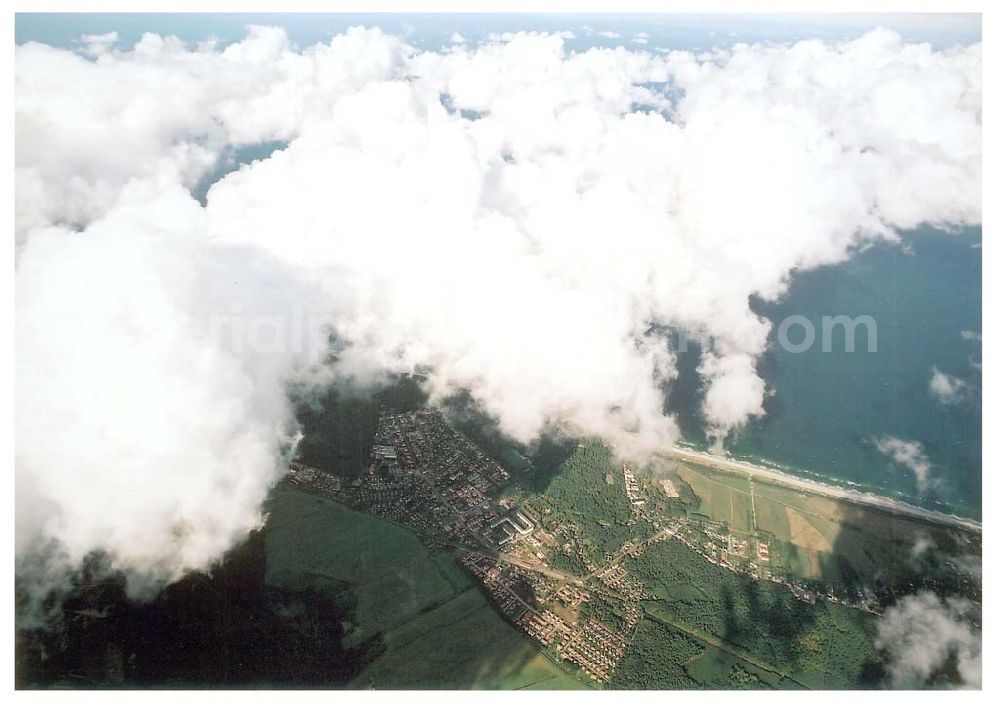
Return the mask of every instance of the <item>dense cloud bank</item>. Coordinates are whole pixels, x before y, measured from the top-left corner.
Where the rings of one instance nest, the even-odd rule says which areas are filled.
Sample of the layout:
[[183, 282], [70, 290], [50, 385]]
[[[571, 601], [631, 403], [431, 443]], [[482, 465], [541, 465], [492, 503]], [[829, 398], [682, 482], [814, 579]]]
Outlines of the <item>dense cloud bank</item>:
[[[674, 357], [659, 330], [680, 330], [703, 344], [704, 418], [718, 440], [763, 410], [766, 388], [755, 367], [766, 346], [770, 324], [750, 311], [749, 297], [781, 297], [792, 271], [844, 260], [855, 248], [922, 223], [955, 226], [980, 222], [981, 75], [979, 45], [936, 52], [881, 30], [845, 43], [803, 42], [793, 46], [743, 45], [705, 55], [598, 49], [568, 55], [559, 36], [521, 34], [483, 45], [423, 54], [381, 31], [354, 28], [324, 44], [297, 50], [281, 29], [253, 27], [244, 41], [222, 48], [148, 34], [131, 48], [118, 48], [113, 36], [91, 37], [76, 53], [31, 43], [16, 49], [17, 445], [18, 554], [23, 574], [46, 546], [49, 568], [102, 548], [143, 587], [207, 566], [259, 519], [260, 501], [281, 472], [296, 431], [285, 390], [340, 379], [369, 384], [388, 372], [426, 370], [436, 396], [466, 388], [510, 435], [528, 441], [548, 424], [603, 437], [628, 454], [672, 443], [677, 424], [663, 409], [661, 386], [675, 376]], [[203, 208], [189, 191], [233, 147], [270, 141], [288, 145], [212, 185]], [[336, 363], [325, 361], [329, 335], [337, 339]]]

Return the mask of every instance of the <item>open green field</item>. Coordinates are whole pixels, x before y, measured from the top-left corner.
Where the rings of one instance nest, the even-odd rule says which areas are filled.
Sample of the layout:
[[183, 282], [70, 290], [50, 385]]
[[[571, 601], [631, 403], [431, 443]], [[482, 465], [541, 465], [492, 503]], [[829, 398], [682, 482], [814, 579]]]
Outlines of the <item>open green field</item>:
[[735, 529], [752, 531], [754, 509], [756, 513], [756, 529], [773, 535], [771, 547], [773, 565], [799, 577], [848, 587], [876, 575], [888, 585], [904, 585], [914, 578], [914, 566], [909, 558], [916, 541], [930, 539], [939, 547], [958, 553], [979, 551], [962, 532], [915, 518], [905, 517], [847, 501], [802, 491], [757, 478], [753, 482], [752, 502], [748, 477], [698, 465], [676, 462], [671, 468], [689, 485], [699, 500], [698, 513], [728, 524]]
[[370, 636], [454, 595], [454, 571], [443, 572], [439, 564], [412, 533], [400, 527], [350, 510], [335, 502], [292, 489], [277, 489], [267, 507], [270, 513], [266, 538], [268, 584], [291, 589], [349, 584], [355, 598], [353, 628], [347, 635], [348, 640], [359, 640]]
[[700, 501], [698, 513], [706, 515], [717, 521], [724, 521], [732, 527], [744, 531], [752, 530], [752, 511], [750, 497], [750, 486], [747, 479], [731, 474], [707, 472], [684, 465], [679, 465], [676, 469], [679, 476], [690, 485]]
[[701, 654], [685, 664], [685, 670], [692, 679], [702, 687], [711, 688], [727, 688], [754, 689], [758, 688], [791, 689], [797, 688], [797, 684], [772, 672], [754, 665], [729, 652], [713, 646], [707, 646]]
[[442, 605], [388, 631], [383, 635], [386, 652], [353, 680], [353, 687], [398, 688], [402, 689], [425, 688], [570, 689], [586, 687], [553, 664], [524, 636], [502, 620], [475, 587], [470, 587]]
[[499, 616], [450, 553], [428, 551], [411, 532], [397, 525], [353, 511], [333, 501], [291, 488], [281, 487], [274, 491], [267, 507], [269, 514], [266, 532], [267, 582], [273, 586], [294, 589], [309, 588], [329, 592], [349, 608], [344, 642], [352, 645], [374, 638], [379, 655], [352, 681], [352, 687], [401, 688], [577, 688], [585, 685], [549, 661], [531, 641]]

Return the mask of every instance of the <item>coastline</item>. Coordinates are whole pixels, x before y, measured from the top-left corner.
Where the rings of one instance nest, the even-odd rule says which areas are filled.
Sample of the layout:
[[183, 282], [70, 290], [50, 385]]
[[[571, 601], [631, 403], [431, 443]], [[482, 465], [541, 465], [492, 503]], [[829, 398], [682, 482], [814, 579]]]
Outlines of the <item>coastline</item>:
[[981, 523], [972, 519], [919, 507], [899, 500], [807, 479], [752, 463], [675, 445], [670, 449], [660, 453], [665, 457], [678, 459], [720, 471], [744, 475], [791, 488], [866, 506], [888, 512], [981, 534], [983, 529]]

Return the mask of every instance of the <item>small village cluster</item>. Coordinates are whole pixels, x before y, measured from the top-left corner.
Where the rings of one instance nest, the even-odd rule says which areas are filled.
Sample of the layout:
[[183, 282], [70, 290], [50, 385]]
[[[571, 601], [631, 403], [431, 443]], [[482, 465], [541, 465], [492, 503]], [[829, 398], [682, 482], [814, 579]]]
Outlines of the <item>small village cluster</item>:
[[[549, 561], [554, 552], [577, 550], [580, 528], [572, 521], [561, 522], [553, 534], [543, 530], [531, 511], [499, 496], [511, 475], [447, 423], [438, 411], [423, 410], [401, 413], [385, 412], [380, 415], [368, 467], [356, 478], [340, 478], [296, 462], [291, 466], [290, 481], [358, 509], [409, 526], [428, 546], [456, 550], [464, 567], [478, 582], [504, 617], [542, 645], [551, 658], [570, 662], [595, 681], [606, 683], [629, 646], [643, 612], [642, 602], [653, 598], [642, 582], [624, 564], [642, 555], [651, 544], [676, 538], [710, 562], [741, 574], [785, 585], [796, 598], [812, 604], [819, 596], [806, 585], [772, 572], [770, 546], [765, 535], [743, 535], [705, 517], [660, 517], [647, 503], [647, 489], [626, 462], [621, 466], [625, 493], [634, 513], [629, 525], [645, 519], [655, 532], [650, 537], [630, 539], [600, 561], [577, 554], [586, 571], [583, 575], [556, 570]], [[819, 597], [864, 609], [875, 610], [865, 594], [852, 598], [830, 592]], [[596, 599], [613, 608], [615, 619], [597, 619], [589, 607]], [[678, 492], [670, 480], [661, 480], [657, 490], [675, 498]]]

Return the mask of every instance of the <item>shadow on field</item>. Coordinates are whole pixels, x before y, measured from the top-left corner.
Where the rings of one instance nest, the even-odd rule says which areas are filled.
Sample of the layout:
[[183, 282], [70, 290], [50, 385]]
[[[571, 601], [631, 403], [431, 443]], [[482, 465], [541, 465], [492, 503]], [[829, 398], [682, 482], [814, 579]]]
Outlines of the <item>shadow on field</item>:
[[499, 428], [496, 420], [479, 407], [467, 392], [462, 391], [443, 401], [442, 408], [449, 422], [487, 455], [503, 465], [519, 483], [532, 491], [544, 493], [562, 465], [577, 448], [577, 440], [563, 437], [553, 430], [542, 433], [541, 437], [530, 445], [523, 444], [505, 435]]
[[420, 408], [427, 402], [427, 394], [421, 389], [418, 379], [412, 376], [398, 376], [385, 386], [375, 391], [333, 387], [315, 397], [299, 397], [296, 407], [296, 413], [303, 435], [298, 447], [298, 459], [325, 472], [350, 479], [357, 477], [369, 463], [369, 454], [381, 409], [407, 411]]
[[795, 598], [786, 590], [769, 590], [759, 581], [745, 581], [737, 591], [724, 584], [720, 591], [725, 618], [723, 640], [748, 651], [755, 658], [772, 665], [800, 686], [815, 689], [868, 689], [880, 687], [884, 679], [884, 669], [873, 647], [874, 617], [850, 608], [827, 604], [821, 600], [813, 604]]
[[[786, 669], [808, 687], [839, 688], [878, 688], [886, 686], [886, 662], [874, 645], [880, 617], [870, 612], [888, 609], [903, 596], [928, 589], [939, 595], [957, 595], [974, 600], [982, 599], [978, 580], [955, 569], [961, 556], [980, 555], [980, 549], [975, 537], [938, 525], [856, 505], [843, 504], [838, 522], [840, 528], [829, 550], [822, 553], [819, 562], [821, 581], [799, 581], [817, 598], [815, 604], [795, 598], [790, 590], [776, 588], [763, 581], [743, 581], [738, 590], [724, 587], [721, 594], [725, 618], [724, 638]], [[837, 604], [822, 598], [827, 592], [844, 604]]]
[[726, 583], [719, 589], [724, 613], [724, 631], [722, 636], [727, 642], [742, 646], [767, 661], [777, 664], [794, 664], [801, 650], [799, 638], [813, 629], [816, 617], [815, 608], [780, 590], [763, 590], [760, 581], [744, 580], [736, 590]]
[[84, 572], [62, 607], [62, 622], [57, 630], [20, 632], [17, 641], [16, 685], [20, 688], [180, 688], [331, 687], [345, 683], [371, 659], [372, 643], [353, 649], [343, 648], [342, 608], [318, 592], [278, 590], [266, 587], [263, 533], [256, 532], [208, 575], [193, 574], [168, 587], [149, 603], [137, 603], [126, 598], [124, 581], [119, 575], [108, 577], [95, 558], [90, 570]]

